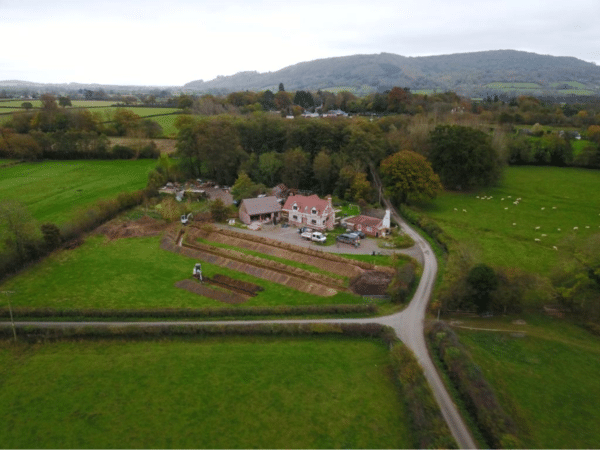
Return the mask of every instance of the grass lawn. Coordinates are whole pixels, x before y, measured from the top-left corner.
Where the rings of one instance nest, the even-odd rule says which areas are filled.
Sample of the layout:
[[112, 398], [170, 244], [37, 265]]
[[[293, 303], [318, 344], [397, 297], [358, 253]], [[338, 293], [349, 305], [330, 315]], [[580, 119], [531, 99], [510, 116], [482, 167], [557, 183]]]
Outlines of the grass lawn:
[[569, 323], [559, 319], [526, 316], [527, 325], [519, 326], [511, 325], [510, 319], [496, 319], [492, 321], [466, 322], [465, 326], [506, 329], [518, 329], [527, 333], [527, 337], [514, 337], [508, 333], [496, 333], [456, 329], [462, 342], [468, 349], [474, 360], [481, 368], [486, 378], [492, 385], [505, 409], [514, 418], [519, 430], [519, 436], [525, 448], [598, 448], [600, 441], [600, 429], [597, 424], [600, 413], [600, 384], [597, 379], [600, 368], [600, 339]]
[[0, 343], [0, 372], [3, 385], [0, 396], [0, 447], [5, 448], [410, 448], [414, 445], [408, 425], [408, 418], [389, 373], [389, 354], [385, 346], [373, 340], [316, 338], [229, 338], [197, 340], [63, 342], [16, 347], [5, 341]]
[[[468, 243], [480, 254], [482, 261], [495, 266], [517, 267], [546, 276], [557, 263], [563, 252], [567, 252], [566, 241], [572, 237], [579, 242], [600, 230], [600, 172], [586, 169], [546, 167], [507, 167], [504, 179], [498, 187], [471, 193], [446, 192], [430, 203], [421, 205], [419, 209], [432, 218], [450, 235], [459, 242]], [[512, 203], [518, 198], [522, 198], [518, 206]], [[491, 195], [492, 199], [481, 199]]]
[[[3, 283], [0, 289], [16, 291], [11, 298], [13, 306], [29, 307], [76, 308], [165, 308], [222, 307], [226, 304], [173, 287], [177, 281], [191, 277], [192, 269], [196, 260], [160, 249], [160, 237], [129, 238], [110, 241], [103, 236], [92, 236], [81, 246], [73, 250], [56, 252], [47, 258]], [[211, 277], [218, 273], [262, 286], [265, 290], [245, 303], [233, 307], [258, 306], [334, 304], [354, 304], [363, 302], [363, 298], [347, 293], [339, 293], [331, 297], [322, 297], [299, 292], [288, 287], [225, 268], [202, 262], [204, 276]]]
[[9, 167], [0, 167], [0, 200], [8, 198], [20, 200], [27, 205], [35, 218], [40, 221], [48, 221], [60, 224], [68, 220], [77, 210], [90, 204], [99, 199], [116, 197], [120, 192], [137, 190], [146, 187], [147, 175], [156, 165], [156, 160], [116, 161], [80, 161], [50, 161], [31, 163], [24, 163]]

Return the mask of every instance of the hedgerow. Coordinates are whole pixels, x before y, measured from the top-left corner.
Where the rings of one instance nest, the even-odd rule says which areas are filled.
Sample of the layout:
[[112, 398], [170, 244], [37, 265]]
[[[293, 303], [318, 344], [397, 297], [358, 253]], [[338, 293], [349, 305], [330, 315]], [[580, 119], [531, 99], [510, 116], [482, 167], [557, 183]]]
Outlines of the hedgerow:
[[464, 402], [467, 410], [472, 416], [486, 441], [493, 448], [513, 448], [521, 446], [516, 435], [516, 426], [513, 420], [504, 410], [500, 404], [493, 390], [483, 375], [479, 367], [475, 364], [450, 327], [442, 322], [435, 322], [426, 328], [426, 335], [435, 353], [442, 363], [450, 379], [456, 388]]

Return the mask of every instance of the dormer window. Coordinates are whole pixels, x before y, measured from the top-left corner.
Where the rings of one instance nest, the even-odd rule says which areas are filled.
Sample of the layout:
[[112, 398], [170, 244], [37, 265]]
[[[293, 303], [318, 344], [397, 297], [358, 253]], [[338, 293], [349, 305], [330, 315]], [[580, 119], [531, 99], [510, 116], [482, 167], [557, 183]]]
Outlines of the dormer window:
[[317, 209], [313, 207], [311, 211], [312, 214], [317, 214]]
[[294, 204], [292, 207], [292, 209], [296, 211], [297, 209], [298, 211], [298, 207], [297, 204]]

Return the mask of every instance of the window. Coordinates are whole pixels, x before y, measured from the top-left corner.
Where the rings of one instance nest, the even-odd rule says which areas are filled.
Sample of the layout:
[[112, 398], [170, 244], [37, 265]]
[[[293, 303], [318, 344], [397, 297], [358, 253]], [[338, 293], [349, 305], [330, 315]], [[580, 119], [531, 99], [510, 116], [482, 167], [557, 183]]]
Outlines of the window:
[[297, 210], [298, 210], [297, 204], [294, 204], [292, 207], [292, 209], [296, 211]]
[[312, 214], [317, 214], [317, 209], [313, 207], [311, 211]]
[[292, 218], [294, 221], [298, 221], [298, 216], [297, 215], [293, 215]]
[[311, 222], [314, 226], [315, 225], [317, 224], [317, 220], [313, 219], [312, 218]]

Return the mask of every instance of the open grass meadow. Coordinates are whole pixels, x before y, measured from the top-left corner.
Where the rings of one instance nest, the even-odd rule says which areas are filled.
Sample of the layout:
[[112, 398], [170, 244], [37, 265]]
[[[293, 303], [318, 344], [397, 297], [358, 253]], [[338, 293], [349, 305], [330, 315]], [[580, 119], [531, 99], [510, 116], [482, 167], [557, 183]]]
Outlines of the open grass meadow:
[[519, 437], [524, 448], [598, 448], [600, 444], [600, 428], [597, 421], [600, 416], [600, 384], [597, 377], [600, 372], [600, 339], [564, 320], [538, 316], [527, 316], [525, 325], [513, 325], [510, 318], [484, 319], [463, 322], [464, 326], [513, 330], [513, 333], [475, 331], [457, 328], [455, 330], [486, 378], [494, 388], [501, 403], [517, 424]]
[[371, 340], [322, 338], [230, 338], [223, 339], [140, 341], [103, 341], [60, 342], [34, 345], [0, 343], [0, 447], [5, 448], [410, 448], [414, 446], [407, 415], [391, 376], [389, 352], [382, 343]]
[[482, 261], [494, 266], [517, 267], [530, 272], [548, 275], [561, 257], [569, 253], [573, 243], [581, 245], [591, 234], [600, 232], [600, 171], [574, 168], [540, 167], [507, 167], [502, 181], [498, 187], [468, 193], [446, 192], [430, 203], [419, 205], [418, 209], [433, 219], [454, 239], [470, 246]]
[[148, 173], [157, 165], [155, 160], [118, 161], [79, 161], [52, 161], [24, 163], [7, 167], [0, 167], [0, 199], [16, 199], [27, 205], [35, 218], [42, 222], [63, 223], [73, 217], [76, 212], [100, 199], [116, 197], [120, 192], [140, 190], [146, 186]]
[[[59, 309], [79, 308], [119, 309], [134, 308], [180, 308], [225, 307], [229, 305], [174, 287], [175, 282], [191, 277], [193, 267], [197, 260], [160, 249], [160, 237], [139, 237], [112, 240], [100, 235], [90, 237], [77, 249], [57, 251], [37, 264], [6, 280], [0, 289], [16, 291], [10, 298], [14, 307], [47, 307]], [[209, 277], [220, 274], [262, 286], [265, 290], [243, 304], [231, 307], [294, 305], [353, 304], [365, 302], [362, 298], [348, 293], [339, 293], [329, 298], [303, 293], [285, 286], [225, 268], [202, 262], [203, 274]]]

